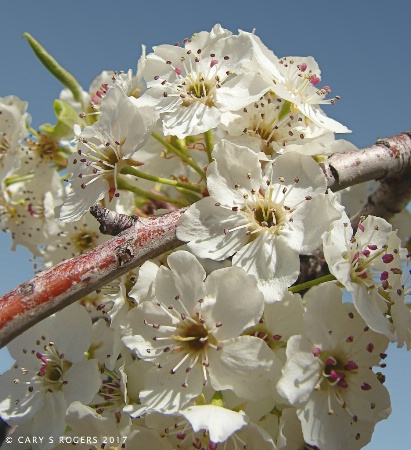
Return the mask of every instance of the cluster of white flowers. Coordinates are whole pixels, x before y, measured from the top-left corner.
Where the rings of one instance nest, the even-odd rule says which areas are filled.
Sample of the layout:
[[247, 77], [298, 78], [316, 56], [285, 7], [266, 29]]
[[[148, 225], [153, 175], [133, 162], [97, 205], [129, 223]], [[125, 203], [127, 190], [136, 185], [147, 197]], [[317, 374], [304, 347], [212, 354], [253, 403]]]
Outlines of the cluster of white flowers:
[[[356, 450], [369, 443], [375, 424], [390, 414], [390, 402], [383, 375], [372, 368], [382, 366], [389, 341], [411, 349], [411, 314], [408, 304], [407, 251], [391, 225], [379, 217], [362, 218], [357, 230], [352, 230], [345, 203], [349, 196], [331, 193], [318, 162], [336, 152], [352, 151], [356, 147], [334, 135], [350, 131], [325, 114], [320, 105], [334, 104], [339, 97], [330, 98], [331, 87], [321, 85], [320, 71], [313, 57], [276, 57], [254, 33], [239, 31], [237, 36], [217, 25], [209, 32], [201, 32], [179, 45], [161, 45], [140, 59], [137, 73], [102, 72], [79, 103], [67, 89], [56, 102], [57, 125], [46, 124], [26, 138], [30, 120], [26, 103], [13, 96], [0, 99], [0, 225], [12, 235], [13, 246], [24, 245], [33, 253], [38, 268], [48, 267], [93, 248], [108, 238], [99, 233], [98, 224], [86, 211], [97, 202], [117, 212], [144, 216], [188, 206], [177, 227], [177, 236], [187, 246], [148, 262], [109, 285], [39, 323], [13, 341], [8, 348], [16, 364], [0, 378], [0, 417], [15, 429], [14, 436], [45, 436], [40, 444], [21, 445], [14, 448], [71, 449], [72, 444], [57, 441], [60, 436], [91, 438], [78, 448], [116, 448], [141, 449], [285, 449]], [[301, 297], [298, 283], [301, 255], [309, 255], [320, 248], [332, 274], [312, 282], [312, 287]]]

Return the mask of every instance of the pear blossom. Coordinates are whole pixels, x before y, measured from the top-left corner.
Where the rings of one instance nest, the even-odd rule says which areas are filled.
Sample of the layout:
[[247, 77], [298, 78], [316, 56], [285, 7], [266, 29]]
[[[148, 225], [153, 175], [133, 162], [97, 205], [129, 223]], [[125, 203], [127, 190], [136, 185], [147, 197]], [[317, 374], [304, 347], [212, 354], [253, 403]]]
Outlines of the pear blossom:
[[284, 76], [284, 83], [275, 83], [272, 89], [281, 97], [291, 102], [293, 106], [305, 115], [309, 119], [318, 126], [336, 133], [350, 133], [349, 129], [333, 119], [327, 117], [318, 105], [321, 104], [334, 104], [339, 98], [339, 96], [329, 99], [324, 98], [332, 91], [329, 86], [318, 87], [321, 80], [321, 73], [317, 63], [312, 57], [284, 57], [279, 60], [280, 73]]
[[96, 246], [108, 240], [109, 237], [100, 233], [98, 224], [91, 215], [84, 215], [79, 221], [65, 224], [64, 228], [59, 221], [59, 231], [53, 236], [53, 240], [48, 240], [46, 247], [41, 251], [42, 258], [42, 262], [45, 267], [50, 267], [64, 260], [84, 253], [92, 249]]
[[26, 135], [28, 127], [31, 121], [31, 116], [26, 112], [28, 103], [19, 99], [18, 97], [12, 95], [6, 97], [0, 98], [0, 180], [19, 167], [21, 152], [19, 152], [23, 140]]
[[155, 124], [157, 117], [149, 107], [137, 107], [119, 86], [115, 86], [108, 91], [100, 108], [100, 116], [97, 122], [81, 131], [77, 128], [78, 134], [77, 153], [71, 157], [69, 170], [73, 171], [70, 178], [71, 190], [61, 210], [60, 219], [64, 221], [78, 221], [88, 208], [101, 199], [108, 193], [111, 199], [118, 194], [117, 177], [123, 167], [141, 165], [134, 155], [146, 142], [150, 134], [151, 127]]
[[328, 100], [326, 97], [331, 91], [330, 87], [326, 85], [321, 87], [319, 85], [321, 81], [321, 73], [317, 63], [313, 57], [284, 57], [279, 59], [274, 53], [265, 46], [258, 37], [251, 33], [241, 31], [240, 34], [249, 36], [252, 41], [255, 54], [255, 59], [258, 69], [265, 79], [271, 80], [271, 90], [291, 104], [291, 109], [299, 111], [317, 126], [336, 133], [347, 133], [351, 131], [343, 125], [333, 119], [327, 117], [318, 105], [323, 104], [333, 104], [341, 97], [337, 96]]
[[345, 214], [341, 221], [337, 221], [329, 232], [324, 234], [324, 254], [331, 272], [352, 295], [354, 305], [369, 327], [375, 331], [383, 334], [393, 341], [395, 340], [394, 326], [388, 318], [388, 309], [390, 302], [385, 293], [389, 285], [386, 274], [391, 273], [391, 269], [399, 268], [401, 259], [404, 255], [404, 251], [400, 249], [400, 240], [392, 229], [391, 225], [382, 218], [371, 216], [367, 217], [359, 223], [357, 231], [354, 235], [347, 216]]
[[329, 229], [332, 221], [340, 217], [342, 207], [338, 205], [332, 193], [326, 194], [326, 179], [320, 168], [312, 158], [292, 152], [279, 156], [262, 172], [257, 154], [248, 148], [239, 146], [223, 140], [213, 151], [214, 160], [207, 169], [207, 184], [210, 195], [191, 206], [181, 218], [177, 228], [177, 235], [180, 240], [188, 242], [188, 248], [200, 257], [221, 260], [233, 256], [232, 262], [257, 278], [259, 288], [264, 294], [267, 303], [280, 300], [288, 287], [297, 279], [299, 271], [299, 255], [315, 250], [321, 243], [320, 235]]
[[334, 140], [333, 133], [328, 132], [312, 123], [307, 124], [303, 113], [290, 111], [290, 103], [270, 92], [238, 111], [223, 113], [221, 127], [229, 134], [224, 138], [230, 141], [262, 153], [271, 159], [287, 150], [291, 144], [293, 149], [302, 148], [301, 153], [307, 153], [304, 149], [309, 141], [316, 145], [317, 153], [323, 151], [331, 152], [328, 144]]
[[251, 40], [246, 36], [233, 36], [231, 32], [216, 24], [211, 31], [198, 33], [190, 40], [184, 41], [184, 47], [167, 45], [156, 46], [153, 53], [148, 55], [143, 73], [149, 90], [136, 102], [153, 106], [162, 116], [165, 135], [174, 135], [180, 138], [205, 132], [218, 126], [223, 112], [238, 109], [256, 100], [270, 88], [258, 73], [250, 71], [244, 72], [245, 63], [252, 60], [253, 52]]
[[147, 428], [131, 424], [121, 429], [112, 421], [96, 412], [91, 408], [78, 401], [72, 403], [67, 411], [67, 423], [71, 429], [61, 440], [63, 442], [55, 447], [56, 450], [72, 449], [73, 445], [81, 450], [90, 450], [94, 449], [99, 450], [106, 447], [114, 450], [128, 448], [139, 450], [172, 450], [171, 445], [156, 432]]
[[10, 231], [13, 241], [12, 250], [14, 251], [17, 245], [24, 245], [36, 256], [40, 255], [39, 245], [42, 244], [58, 232], [60, 228], [55, 216], [54, 209], [61, 204], [62, 187], [58, 173], [49, 166], [43, 164], [37, 168], [36, 176], [28, 175], [23, 181], [10, 184], [8, 188], [2, 194], [2, 200], [0, 200], [0, 227], [5, 231]]
[[246, 448], [252, 450], [272, 450], [276, 448], [269, 434], [259, 426], [250, 421], [249, 417], [242, 411], [233, 411], [224, 407], [211, 404], [189, 406], [178, 414], [166, 415], [161, 416], [155, 413], [147, 414], [145, 422], [148, 428], [156, 431], [175, 448], [186, 450], [194, 448], [215, 450], [221, 447], [228, 450], [235, 450], [241, 448]]
[[263, 296], [257, 289], [255, 279], [236, 267], [223, 268], [212, 272], [205, 281], [205, 271], [194, 256], [182, 250], [170, 255], [167, 260], [170, 268], [160, 267], [155, 282], [156, 301], [145, 301], [129, 312], [129, 318], [132, 334], [125, 336], [123, 340], [127, 347], [136, 352], [138, 357], [156, 364], [149, 372], [144, 389], [140, 394], [140, 400], [148, 408], [174, 413], [202, 391], [203, 385], [209, 381], [215, 390], [232, 389], [236, 394], [245, 398], [261, 398], [270, 391], [270, 373], [275, 363], [274, 355], [262, 340], [251, 336], [240, 336], [243, 330], [258, 323], [263, 311]]
[[[11, 448], [42, 450], [121, 448], [141, 450], [204, 449], [294, 450], [305, 449], [359, 450], [369, 444], [375, 425], [390, 414], [390, 402], [383, 375], [372, 368], [383, 367], [389, 340], [411, 350], [411, 311], [406, 299], [411, 293], [409, 259], [400, 239], [409, 247], [409, 212], [403, 212], [401, 233], [380, 217], [362, 217], [354, 233], [346, 216], [358, 212], [374, 185], [368, 183], [341, 194], [330, 192], [319, 162], [337, 152], [356, 151], [356, 146], [334, 135], [350, 131], [320, 109], [326, 104], [335, 104], [339, 96], [330, 97], [331, 88], [322, 82], [320, 69], [313, 57], [277, 57], [253, 31], [234, 34], [217, 24], [210, 32], [202, 31], [176, 45], [159, 45], [147, 56], [144, 47], [136, 72], [102, 71], [79, 97], [66, 88], [55, 103], [57, 125], [43, 124], [38, 131], [30, 129], [26, 103], [14, 96], [0, 98], [0, 229], [10, 232], [14, 247], [24, 245], [46, 269], [65, 259], [85, 253], [109, 238], [86, 210], [96, 202], [118, 213], [145, 217], [168, 212], [187, 205], [175, 233], [184, 244], [178, 251], [169, 251], [114, 280], [28, 330], [7, 346], [16, 364], [0, 377], [0, 415], [13, 429]], [[334, 282], [321, 284], [302, 295], [290, 292], [307, 286], [290, 287], [300, 275], [300, 259], [322, 246]], [[342, 300], [342, 287], [352, 295], [352, 302]]]
[[10, 354], [16, 361], [13, 367], [2, 375], [0, 379], [1, 391], [5, 394], [0, 402], [0, 416], [11, 426], [23, 424], [30, 421], [33, 435], [48, 436], [51, 429], [53, 437], [64, 433], [66, 408], [75, 400], [90, 402], [102, 383], [96, 360], [87, 360], [84, 354], [90, 344], [91, 334], [91, 322], [90, 317], [82, 306], [75, 304], [47, 318], [12, 341], [8, 347]]
[[388, 392], [370, 368], [377, 365], [388, 344], [387, 338], [370, 330], [351, 303], [342, 304], [342, 292], [334, 283], [327, 283], [311, 289], [305, 296], [307, 307], [304, 318], [304, 334], [292, 336], [287, 342], [287, 361], [283, 369], [283, 376], [277, 385], [280, 394], [297, 408], [297, 414], [301, 422], [305, 441], [320, 448], [345, 449], [352, 430], [356, 428], [356, 423], [361, 420], [366, 428], [387, 417], [390, 412], [390, 402]]
[[[340, 190], [341, 202], [344, 206], [348, 217], [352, 217], [363, 208], [369, 198], [377, 188], [375, 181], [370, 181], [351, 186], [341, 191]], [[402, 246], [411, 251], [411, 231], [409, 226], [411, 219], [411, 214], [407, 207], [387, 220], [392, 226], [393, 230], [397, 230], [397, 235], [401, 238]]]

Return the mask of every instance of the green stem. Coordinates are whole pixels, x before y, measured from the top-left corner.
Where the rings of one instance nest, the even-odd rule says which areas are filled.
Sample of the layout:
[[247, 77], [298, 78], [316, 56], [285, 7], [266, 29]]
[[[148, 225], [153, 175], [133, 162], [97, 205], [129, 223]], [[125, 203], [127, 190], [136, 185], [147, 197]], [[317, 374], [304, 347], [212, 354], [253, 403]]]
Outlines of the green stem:
[[201, 178], [205, 179], [205, 173], [194, 161], [191, 157], [187, 156], [180, 150], [175, 147], [162, 138], [156, 133], [152, 131], [152, 136], [159, 142], [172, 152], [178, 156], [187, 164], [193, 168], [201, 177]]
[[206, 149], [207, 154], [209, 162], [212, 162], [212, 157], [211, 155], [214, 148], [214, 144], [213, 135], [211, 130], [208, 130], [208, 131], [204, 133]]
[[302, 290], [308, 289], [316, 285], [330, 281], [336, 280], [335, 276], [331, 274], [329, 274], [322, 277], [303, 283], [288, 288], [288, 291], [294, 293], [298, 292]]
[[134, 193], [139, 196], [145, 198], [153, 199], [161, 201], [168, 203], [174, 204], [180, 207], [186, 207], [187, 203], [168, 197], [145, 191], [138, 188], [130, 184], [122, 178], [117, 177], [117, 185], [119, 189], [127, 190]]
[[27, 129], [29, 132], [30, 133], [35, 137], [38, 138], [38, 134], [39, 135], [38, 131], [34, 129], [30, 126], [28, 126]]
[[24, 176], [12, 175], [4, 180], [5, 187], [7, 187], [13, 184], [32, 180], [34, 178], [34, 174], [29, 174]]
[[180, 182], [180, 181], [159, 177], [142, 172], [130, 166], [127, 166], [122, 169], [120, 173], [124, 174], [128, 174], [144, 179], [159, 183], [183, 188], [187, 190], [196, 192], [201, 194], [201, 188], [190, 183]]
[[80, 103], [84, 107], [82, 95], [82, 90], [81, 86], [74, 76], [61, 66], [44, 48], [41, 44], [28, 33], [26, 32], [21, 36], [27, 38], [29, 44], [36, 55], [41, 62], [49, 71], [53, 75], [65, 86], [71, 91], [75, 100]]

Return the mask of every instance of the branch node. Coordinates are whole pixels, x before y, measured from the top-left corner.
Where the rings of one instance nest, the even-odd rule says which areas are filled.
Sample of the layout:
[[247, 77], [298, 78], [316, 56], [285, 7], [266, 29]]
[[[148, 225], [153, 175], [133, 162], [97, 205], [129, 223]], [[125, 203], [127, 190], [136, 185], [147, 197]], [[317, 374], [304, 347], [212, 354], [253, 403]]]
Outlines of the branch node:
[[129, 228], [135, 224], [137, 220], [137, 216], [130, 216], [123, 214], [117, 213], [101, 206], [100, 204], [96, 204], [90, 207], [90, 212], [96, 219], [100, 224], [99, 230], [103, 234], [114, 236], [119, 234]]

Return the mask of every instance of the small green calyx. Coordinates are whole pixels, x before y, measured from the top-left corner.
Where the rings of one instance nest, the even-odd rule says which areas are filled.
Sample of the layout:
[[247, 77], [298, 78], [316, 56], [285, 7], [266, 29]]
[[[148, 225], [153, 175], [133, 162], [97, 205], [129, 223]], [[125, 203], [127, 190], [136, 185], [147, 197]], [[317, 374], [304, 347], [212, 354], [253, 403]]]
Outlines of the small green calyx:
[[53, 104], [54, 108], [54, 112], [58, 121], [55, 125], [47, 124], [42, 125], [40, 128], [42, 131], [52, 136], [57, 140], [64, 138], [70, 138], [74, 137], [73, 126], [78, 123], [81, 127], [85, 126], [84, 122], [70, 104], [60, 99], [56, 99]]
[[221, 391], [216, 391], [213, 396], [210, 402], [211, 405], [215, 406], [224, 407], [224, 403], [223, 394], [222, 395]]

